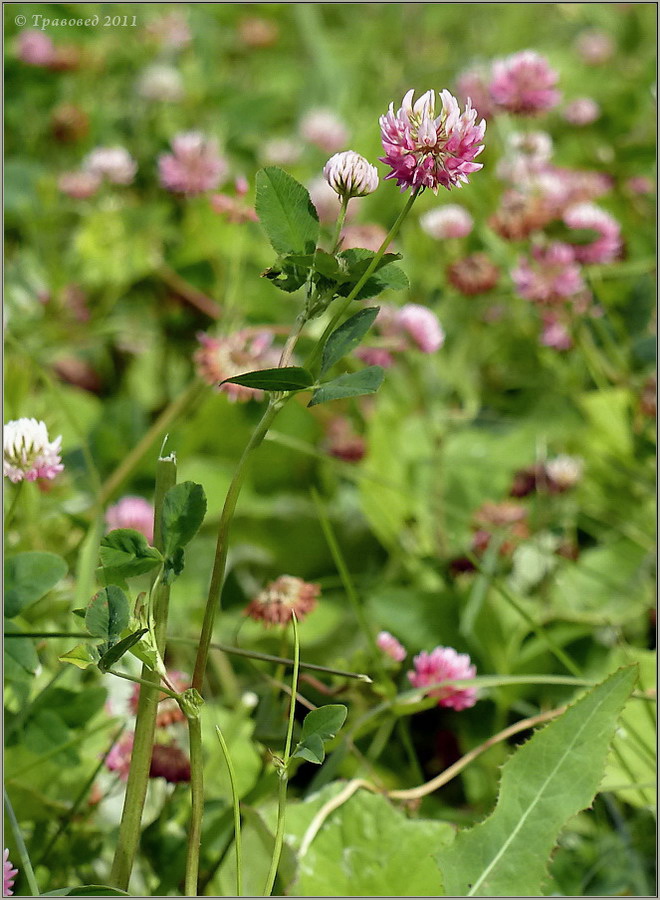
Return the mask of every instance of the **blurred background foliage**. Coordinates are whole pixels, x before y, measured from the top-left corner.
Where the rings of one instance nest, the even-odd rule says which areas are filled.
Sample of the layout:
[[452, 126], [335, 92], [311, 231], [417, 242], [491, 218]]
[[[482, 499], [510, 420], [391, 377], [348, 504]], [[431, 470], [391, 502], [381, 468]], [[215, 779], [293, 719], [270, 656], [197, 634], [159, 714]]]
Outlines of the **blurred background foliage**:
[[[623, 260], [590, 270], [590, 285], [606, 314], [568, 354], [540, 345], [531, 305], [514, 294], [507, 274], [525, 246], [506, 244], [487, 226], [503, 190], [494, 173], [511, 121], [488, 123], [483, 171], [451, 198], [472, 212], [476, 228], [460, 245], [439, 243], [420, 230], [418, 216], [448, 199], [424, 194], [397, 241], [411, 288], [384, 301], [425, 303], [438, 314], [448, 338], [437, 355], [401, 357], [374, 402], [307, 410], [304, 399], [289, 403], [261, 450], [240, 499], [216, 638], [269, 652], [284, 650], [278, 635], [243, 617], [244, 606], [265, 582], [285, 572], [322, 584], [324, 600], [300, 629], [307, 660], [366, 672], [373, 664], [329, 552], [309, 489], [319, 489], [373, 630], [389, 629], [412, 654], [444, 644], [470, 654], [480, 674], [567, 673], [508, 601], [506, 593], [593, 679], [630, 660], [653, 665], [655, 423], [643, 404], [654, 359], [655, 198], [630, 195], [628, 179], [655, 176], [655, 8], [653, 4], [5, 4], [6, 420], [33, 415], [62, 437], [66, 472], [44, 491], [26, 490], [16, 527], [7, 532], [8, 551], [47, 550], [65, 557], [70, 575], [19, 619], [23, 630], [71, 630], [69, 611], [89, 598], [77, 596], [97, 561], [82, 554], [98, 491], [156, 420], [191, 384], [198, 331], [225, 334], [244, 326], [290, 327], [300, 298], [278, 292], [260, 275], [273, 258], [259, 224], [231, 222], [214, 212], [206, 196], [178, 199], [159, 186], [156, 161], [177, 131], [198, 130], [217, 138], [235, 176], [253, 181], [269, 139], [299, 142], [300, 159], [284, 168], [305, 185], [319, 175], [328, 154], [296, 137], [301, 115], [315, 107], [329, 107], [347, 123], [350, 147], [375, 162], [380, 149], [378, 118], [411, 87], [454, 90], [463, 69], [530, 47], [548, 56], [566, 100], [592, 95], [603, 110], [595, 124], [575, 129], [554, 110], [537, 123], [553, 136], [557, 165], [602, 172], [613, 180], [603, 205], [622, 223]], [[120, 793], [116, 784], [97, 811], [85, 800], [52, 853], [53, 819], [70, 815], [72, 798], [94, 769], [119, 721], [102, 710], [110, 680], [60, 667], [66, 641], [37, 641], [38, 663], [8, 666], [7, 767], [11, 798], [35, 856], [43, 890], [77, 878], [88, 884], [104, 875]], [[282, 707], [264, 676], [269, 667], [215, 655], [209, 675], [211, 769], [203, 860], [209, 892], [230, 889], [228, 786], [213, 735], [213, 720], [227, 724], [249, 819], [246, 840], [257, 866], [268, 866], [261, 807], [273, 786], [264, 750], [282, 738]], [[652, 893], [652, 792], [628, 787], [653, 778], [637, 756], [618, 753], [595, 809], [570, 823], [552, 863], [548, 894], [587, 895]], [[171, 634], [194, 638], [200, 625], [221, 506], [236, 461], [261, 411], [256, 403], [236, 404], [206, 388], [166, 430], [179, 462], [179, 479], [203, 484], [210, 512], [173, 590]], [[429, 778], [510, 721], [566, 701], [571, 691], [559, 686], [519, 685], [489, 689], [475, 709], [460, 713], [434, 708], [409, 719], [416, 759], [409, 757], [394, 725], [359, 744], [386, 783], [412, 785]], [[531, 534], [508, 559], [485, 558], [486, 573], [453, 574], [450, 563], [470, 547], [474, 512], [487, 501], [505, 501], [516, 471], [561, 453], [584, 460], [584, 477], [571, 492], [527, 498]], [[185, 787], [156, 782], [150, 795], [141, 879], [154, 893], [176, 891], [186, 822]], [[492, 806], [507, 746], [499, 745], [421, 805], [424, 817], [463, 823], [481, 819]], [[90, 200], [74, 200], [57, 189], [59, 175], [77, 168], [94, 146], [125, 146], [139, 164], [132, 186], [106, 186]], [[46, 32], [70, 57], [57, 71], [25, 64], [16, 54], [20, 16], [53, 18], [128, 17], [136, 26], [48, 27]], [[446, 264], [466, 251], [487, 251], [504, 272], [494, 296], [465, 298], [446, 279]], [[391, 181], [356, 204], [358, 222], [390, 227], [404, 202]], [[136, 88], [147, 66], [175, 66], [184, 87], [178, 102], [147, 101]], [[327, 427], [334, 415], [346, 416], [365, 441], [365, 457], [355, 464], [327, 453]], [[193, 37], [187, 47], [167, 50], [149, 38], [146, 26], [175, 11], [183, 15]], [[587, 66], [575, 50], [579, 35], [596, 28], [610, 37], [616, 50], [608, 66]], [[152, 499], [154, 461], [160, 438], [106, 502], [128, 492]], [[357, 718], [379, 698], [353, 685], [341, 695]], [[189, 672], [192, 649], [172, 643], [169, 663]], [[318, 783], [353, 774], [357, 761], [348, 754]], [[62, 107], [78, 110], [78, 127], [62, 128]], [[253, 714], [240, 701], [246, 689], [263, 699]], [[200, 309], [199, 294], [218, 306], [217, 318]], [[302, 796], [311, 776], [304, 768], [294, 784]], [[561, 541], [571, 541], [572, 559], [555, 552]], [[402, 691], [409, 684], [403, 673], [393, 673]], [[307, 684], [313, 703], [323, 697]]]

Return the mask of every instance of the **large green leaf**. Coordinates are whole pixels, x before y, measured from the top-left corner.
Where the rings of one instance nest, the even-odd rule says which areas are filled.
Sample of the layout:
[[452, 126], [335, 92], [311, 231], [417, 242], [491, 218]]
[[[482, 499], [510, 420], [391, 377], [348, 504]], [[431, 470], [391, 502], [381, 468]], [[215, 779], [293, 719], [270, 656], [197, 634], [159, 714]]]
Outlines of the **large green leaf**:
[[384, 376], [384, 369], [379, 366], [371, 366], [357, 372], [342, 375], [322, 385], [313, 392], [312, 398], [308, 405], [309, 407], [334, 400], [375, 393], [382, 384]]
[[84, 897], [117, 896], [133, 896], [123, 891], [112, 887], [96, 885], [88, 885], [79, 887], [65, 888], [51, 891], [40, 894], [41, 897], [57, 897], [61, 896]]
[[538, 732], [508, 760], [503, 769], [499, 796], [495, 810], [483, 823], [459, 833], [451, 847], [441, 849], [436, 857], [443, 875], [447, 896], [541, 896], [548, 860], [562, 828], [570, 818], [591, 804], [601, 780], [609, 747], [621, 709], [632, 690], [637, 674], [637, 667], [629, 667], [618, 671], [587, 693], [558, 719]]
[[[451, 840], [453, 829], [447, 823], [409, 818], [382, 796], [360, 791], [330, 815], [299, 862], [297, 878], [286, 892], [295, 896], [439, 896], [443, 895], [442, 878], [432, 855], [438, 846]], [[287, 811], [287, 841], [297, 846], [309, 823], [306, 807], [318, 808], [319, 801], [293, 805]], [[327, 799], [325, 790], [320, 796]]]
[[254, 371], [235, 376], [224, 380], [221, 384], [232, 383], [267, 391], [290, 391], [303, 389], [309, 387], [314, 383], [311, 375], [305, 368], [294, 367], [278, 367]]
[[370, 328], [379, 313], [379, 307], [369, 307], [358, 312], [347, 320], [329, 336], [323, 349], [321, 371], [322, 375], [337, 362], [359, 345], [361, 341]]
[[89, 632], [93, 637], [100, 638], [105, 642], [113, 643], [117, 641], [123, 630], [128, 626], [130, 617], [130, 609], [128, 599], [122, 590], [116, 585], [110, 585], [97, 593], [92, 599], [86, 611], [85, 618], [85, 624]]
[[171, 557], [177, 549], [184, 547], [195, 535], [202, 523], [206, 512], [206, 498], [202, 486], [191, 481], [187, 481], [176, 485], [169, 489], [164, 497], [162, 515], [162, 531], [165, 555]]
[[114, 530], [105, 535], [101, 542], [100, 555], [102, 565], [113, 574], [123, 579], [137, 576], [150, 571], [157, 566], [162, 559], [160, 552], [155, 548], [150, 546], [143, 534], [135, 530], [126, 528]]
[[8, 558], [5, 562], [5, 616], [12, 617], [18, 615], [22, 609], [38, 600], [58, 582], [67, 573], [67, 563], [54, 553], [29, 551]]
[[308, 761], [319, 764], [323, 763], [325, 756], [324, 743], [334, 738], [343, 725], [347, 715], [347, 708], [340, 704], [332, 704], [317, 708], [306, 715], [303, 724], [300, 740], [293, 753], [292, 757], [300, 757]]
[[260, 170], [256, 177], [256, 211], [272, 245], [278, 254], [306, 254], [314, 251], [319, 233], [319, 222], [317, 213], [311, 201], [308, 191], [297, 181], [278, 167], [271, 166]]
[[[34, 675], [39, 667], [39, 660], [32, 640], [24, 637], [5, 637], [4, 646], [5, 673], [7, 678], [25, 678], [26, 674]], [[22, 635], [22, 629], [14, 623], [5, 619], [4, 624], [5, 635], [12, 634]]]
[[[361, 288], [355, 299], [362, 300], [376, 296], [386, 289], [397, 290], [405, 289], [410, 285], [405, 273], [395, 262], [402, 257], [398, 254], [384, 254], [378, 263], [375, 271]], [[350, 280], [338, 289], [338, 293], [342, 296], [348, 296], [365, 272], [376, 254], [372, 251], [357, 248], [343, 251], [339, 255], [340, 259], [345, 260], [349, 267]]]

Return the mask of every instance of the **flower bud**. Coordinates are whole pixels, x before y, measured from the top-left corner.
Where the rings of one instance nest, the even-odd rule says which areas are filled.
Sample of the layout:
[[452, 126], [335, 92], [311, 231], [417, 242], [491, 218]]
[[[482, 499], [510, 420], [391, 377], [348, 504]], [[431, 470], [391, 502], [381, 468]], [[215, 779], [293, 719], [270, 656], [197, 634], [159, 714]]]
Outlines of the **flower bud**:
[[366, 196], [376, 190], [379, 180], [377, 170], [364, 157], [353, 151], [344, 151], [333, 155], [326, 164], [323, 170], [324, 177], [333, 190], [340, 196], [346, 198]]

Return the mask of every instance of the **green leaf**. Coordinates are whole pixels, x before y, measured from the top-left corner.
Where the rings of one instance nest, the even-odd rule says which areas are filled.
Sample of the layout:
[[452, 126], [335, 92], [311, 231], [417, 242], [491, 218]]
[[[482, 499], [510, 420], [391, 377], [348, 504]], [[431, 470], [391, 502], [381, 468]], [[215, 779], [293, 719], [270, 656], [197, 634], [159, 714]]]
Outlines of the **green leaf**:
[[55, 554], [47, 552], [34, 552], [30, 551], [10, 557], [5, 561], [5, 616], [12, 617], [18, 615], [21, 610], [40, 599], [66, 574], [68, 568], [66, 562]]
[[103, 654], [98, 662], [98, 666], [101, 671], [105, 672], [138, 642], [148, 632], [149, 628], [144, 628], [135, 632], [118, 642]]
[[546, 864], [562, 828], [570, 818], [591, 804], [599, 785], [619, 714], [636, 681], [636, 666], [620, 670], [588, 692], [559, 718], [539, 731], [508, 760], [503, 769], [499, 796], [495, 811], [483, 822], [468, 830], [460, 832], [451, 846], [440, 851], [436, 858], [442, 870], [447, 896], [542, 896]]
[[206, 498], [202, 486], [190, 481], [186, 481], [174, 486], [167, 491], [163, 500], [162, 519], [162, 533], [165, 555], [170, 558], [177, 549], [186, 545], [194, 537], [201, 525], [206, 512]]
[[379, 307], [369, 307], [358, 312], [347, 320], [329, 336], [323, 350], [321, 374], [323, 374], [342, 358], [357, 347], [370, 328], [378, 315]]
[[[393, 263], [401, 258], [401, 254], [384, 254], [377, 264], [376, 270], [369, 278], [357, 294], [355, 300], [363, 300], [377, 295], [386, 289], [397, 290], [405, 289], [410, 285], [407, 277], [401, 268]], [[339, 254], [339, 258], [345, 260], [349, 268], [349, 280], [338, 289], [338, 293], [342, 296], [348, 296], [355, 285], [366, 271], [376, 253], [372, 251], [357, 248], [343, 251]]]
[[126, 528], [113, 530], [103, 537], [100, 547], [100, 558], [103, 566], [108, 568], [119, 577], [126, 578], [134, 577], [148, 572], [158, 565], [162, 559], [160, 552], [155, 548], [149, 545], [144, 535], [136, 530]]
[[325, 757], [324, 743], [334, 738], [344, 723], [347, 715], [347, 708], [339, 703], [320, 707], [308, 713], [303, 722], [301, 738], [292, 755], [294, 757], [300, 757], [308, 761], [321, 764]]
[[220, 384], [231, 383], [268, 391], [288, 391], [305, 389], [313, 384], [314, 380], [310, 373], [304, 368], [292, 366], [290, 367], [272, 368], [245, 373], [226, 379]]
[[184, 569], [185, 559], [184, 548], [178, 547], [171, 556], [167, 558], [165, 564], [163, 572], [162, 580], [165, 585], [171, 585], [175, 578], [179, 576]]
[[64, 888], [40, 894], [41, 897], [57, 897], [61, 896], [84, 897], [111, 896], [133, 896], [119, 889], [106, 886], [92, 885], [78, 887]]
[[101, 638], [104, 642], [115, 643], [124, 629], [128, 627], [130, 616], [130, 609], [128, 599], [122, 590], [116, 585], [109, 585], [94, 596], [87, 608], [85, 619], [85, 624], [90, 634], [94, 637]]
[[256, 212], [272, 246], [278, 254], [306, 254], [314, 251], [319, 233], [319, 222], [317, 212], [311, 201], [308, 191], [298, 182], [278, 167], [267, 167], [256, 174]]
[[[436, 849], [452, 839], [454, 829], [445, 822], [409, 818], [382, 796], [360, 791], [329, 816], [299, 862], [296, 880], [286, 888], [287, 895], [297, 896], [436, 897], [443, 895], [442, 877], [432, 855]], [[311, 813], [328, 800], [327, 794], [337, 790], [333, 784], [310, 802], [288, 805], [287, 810], [287, 841], [297, 846], [311, 820]]]
[[[16, 666], [20, 667], [19, 672], [35, 674], [39, 666], [39, 659], [32, 640], [28, 638], [12, 638], [4, 641], [5, 674], [10, 679], [16, 672]], [[14, 623], [5, 619], [4, 626], [4, 632], [14, 634], [22, 634], [22, 629]]]
[[93, 652], [91, 646], [81, 643], [66, 653], [59, 656], [58, 658], [60, 662], [72, 664], [83, 670], [96, 663], [97, 657]]
[[313, 392], [309, 407], [334, 400], [374, 393], [378, 390], [384, 380], [384, 369], [379, 366], [370, 366], [358, 372], [342, 375], [322, 385]]

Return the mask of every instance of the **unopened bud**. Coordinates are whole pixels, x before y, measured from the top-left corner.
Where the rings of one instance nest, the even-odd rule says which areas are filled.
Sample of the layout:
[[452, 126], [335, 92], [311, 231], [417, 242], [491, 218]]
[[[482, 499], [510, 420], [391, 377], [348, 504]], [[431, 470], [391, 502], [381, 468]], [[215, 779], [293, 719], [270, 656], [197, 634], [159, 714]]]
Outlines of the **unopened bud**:
[[348, 198], [364, 196], [373, 192], [378, 187], [379, 179], [377, 171], [365, 158], [353, 151], [344, 151], [333, 155], [326, 164], [323, 170], [324, 177], [336, 193], [342, 197]]

